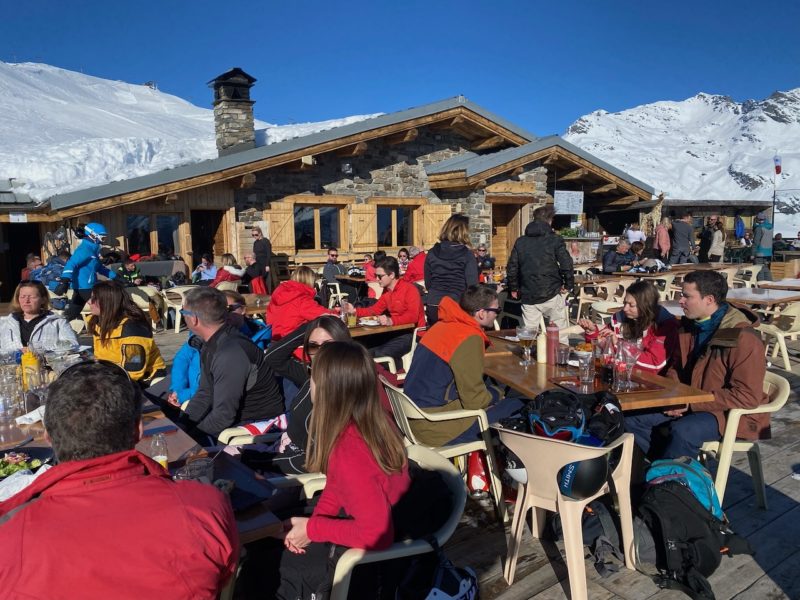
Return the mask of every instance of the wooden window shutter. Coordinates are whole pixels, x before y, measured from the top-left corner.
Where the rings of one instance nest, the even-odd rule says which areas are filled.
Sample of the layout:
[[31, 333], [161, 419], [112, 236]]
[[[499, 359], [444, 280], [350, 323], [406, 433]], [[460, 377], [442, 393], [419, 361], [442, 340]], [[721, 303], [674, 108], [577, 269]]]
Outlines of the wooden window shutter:
[[447, 220], [451, 216], [452, 206], [449, 204], [429, 204], [422, 207], [423, 222], [422, 233], [422, 240], [423, 248], [427, 250], [437, 242], [442, 227]]
[[377, 247], [377, 206], [373, 204], [353, 204], [349, 206], [350, 216], [350, 252], [355, 253], [359, 253], [374, 252]]
[[294, 222], [294, 205], [290, 203], [286, 203], [272, 202], [269, 209], [265, 210], [263, 219], [268, 225], [268, 232], [264, 233], [269, 239], [272, 245], [272, 253], [282, 253], [290, 255], [295, 255]]

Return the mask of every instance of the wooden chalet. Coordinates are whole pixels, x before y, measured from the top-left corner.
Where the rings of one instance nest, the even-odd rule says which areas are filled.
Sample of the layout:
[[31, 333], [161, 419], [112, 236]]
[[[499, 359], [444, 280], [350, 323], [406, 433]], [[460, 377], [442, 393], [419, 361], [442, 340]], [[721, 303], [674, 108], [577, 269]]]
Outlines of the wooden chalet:
[[653, 188], [558, 137], [539, 138], [460, 96], [269, 145], [254, 146], [252, 107], [249, 91], [255, 80], [237, 68], [212, 80], [219, 157], [136, 178], [55, 196], [41, 205], [0, 209], [0, 242], [23, 237], [27, 243], [6, 254], [0, 277], [12, 285], [27, 252], [38, 250], [45, 234], [62, 226], [97, 221], [109, 228], [110, 244], [131, 255], [172, 251], [192, 266], [203, 252], [242, 254], [252, 246], [248, 229], [259, 224], [273, 243], [273, 250], [299, 263], [324, 262], [326, 246], [335, 245], [347, 261], [381, 248], [394, 255], [403, 246], [431, 247], [437, 240], [441, 225], [454, 211], [470, 216], [473, 244], [485, 243], [501, 265], [505, 263], [511, 247], [531, 218], [531, 209], [552, 200], [553, 190], [584, 190], [585, 228], [598, 230], [610, 219], [602, 211], [637, 213], [635, 207], [653, 201]]

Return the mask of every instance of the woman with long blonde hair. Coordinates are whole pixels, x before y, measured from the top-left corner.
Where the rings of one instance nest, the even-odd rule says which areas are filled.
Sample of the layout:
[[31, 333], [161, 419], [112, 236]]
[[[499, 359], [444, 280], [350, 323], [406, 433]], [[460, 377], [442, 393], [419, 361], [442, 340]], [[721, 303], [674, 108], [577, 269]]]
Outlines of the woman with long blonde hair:
[[462, 293], [470, 286], [478, 283], [478, 265], [470, 246], [469, 229], [469, 218], [464, 215], [458, 214], [451, 216], [442, 227], [439, 240], [427, 255], [424, 266], [425, 287], [428, 291], [426, 298], [426, 312], [428, 327], [432, 326], [438, 319], [438, 309], [441, 299], [446, 296], [458, 302]]
[[291, 554], [284, 553], [280, 562], [281, 581], [276, 598], [294, 598], [299, 590], [315, 589], [325, 579], [329, 544], [372, 550], [386, 549], [393, 541], [392, 508], [408, 490], [410, 483], [407, 458], [400, 434], [391, 422], [378, 397], [375, 367], [365, 347], [353, 342], [333, 341], [323, 345], [315, 356], [311, 374], [311, 396], [314, 406], [311, 418], [307, 456], [307, 470], [327, 474], [326, 486], [310, 518], [294, 516], [286, 526], [290, 527], [284, 538], [284, 546]]
[[272, 326], [272, 340], [277, 341], [295, 330], [302, 325], [326, 314], [334, 314], [335, 312], [324, 307], [316, 301], [316, 290], [315, 286], [316, 274], [308, 266], [298, 266], [291, 275], [290, 280], [280, 283], [274, 290], [266, 311], [266, 322]]

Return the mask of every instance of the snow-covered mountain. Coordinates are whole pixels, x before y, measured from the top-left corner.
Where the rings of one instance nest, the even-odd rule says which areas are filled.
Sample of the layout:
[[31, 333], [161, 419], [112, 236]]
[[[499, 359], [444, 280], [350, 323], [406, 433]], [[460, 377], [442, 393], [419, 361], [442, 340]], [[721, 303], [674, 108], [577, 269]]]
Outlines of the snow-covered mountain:
[[778, 154], [782, 160], [782, 173], [777, 178], [776, 229], [793, 237], [800, 227], [800, 87], [786, 92], [776, 92], [764, 100], [749, 100], [739, 104], [728, 97], [702, 93], [680, 102], [662, 101], [615, 113], [599, 110], [578, 119], [567, 129], [564, 138], [653, 186], [668, 198], [718, 201], [756, 199], [771, 199], [773, 194], [774, 155]]
[[[43, 64], [0, 62], [0, 179], [14, 179], [15, 188], [40, 201], [57, 194], [148, 174], [168, 168], [216, 157], [213, 111], [195, 106], [177, 97], [159, 91], [153, 87], [103, 79]], [[264, 145], [365, 119], [374, 115], [364, 115], [313, 123], [278, 126], [256, 120], [256, 145]]]

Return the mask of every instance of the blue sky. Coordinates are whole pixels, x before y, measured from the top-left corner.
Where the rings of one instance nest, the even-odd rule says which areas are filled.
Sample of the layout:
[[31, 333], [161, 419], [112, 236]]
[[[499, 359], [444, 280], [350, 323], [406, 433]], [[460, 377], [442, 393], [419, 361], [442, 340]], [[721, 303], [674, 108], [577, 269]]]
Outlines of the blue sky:
[[154, 79], [162, 90], [208, 108], [212, 95], [205, 82], [236, 65], [258, 78], [254, 92], [256, 118], [279, 124], [320, 120], [356, 114], [394, 111], [461, 94], [538, 135], [561, 133], [574, 119], [599, 108], [616, 111], [659, 100], [681, 100], [702, 91], [732, 96], [735, 100], [762, 99], [774, 91], [800, 87], [800, 45], [797, 41], [800, 2], [787, 2], [762, 7], [740, 0], [649, 2], [580, 0], [571, 2], [438, 0], [366, 1], [172, 0], [140, 0], [132, 2], [42, 0], [6, 6], [0, 28], [0, 60], [41, 62], [105, 78], [140, 83]]

